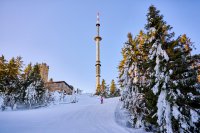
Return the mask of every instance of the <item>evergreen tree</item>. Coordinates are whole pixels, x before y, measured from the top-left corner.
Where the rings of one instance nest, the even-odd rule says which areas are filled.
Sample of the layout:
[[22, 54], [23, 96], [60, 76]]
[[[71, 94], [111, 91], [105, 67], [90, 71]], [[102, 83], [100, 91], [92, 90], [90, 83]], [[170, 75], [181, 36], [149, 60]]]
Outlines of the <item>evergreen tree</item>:
[[37, 64], [33, 66], [33, 70], [31, 74], [33, 82], [32, 83], [35, 87], [36, 95], [36, 99], [37, 103], [42, 103], [44, 99], [44, 95], [45, 91], [44, 87], [44, 83], [40, 75], [40, 71], [39, 64]]
[[132, 36], [130, 32], [128, 35], [128, 41], [126, 42], [122, 52], [124, 59], [123, 57], [124, 66], [121, 66], [121, 62], [119, 68], [121, 67], [121, 69], [119, 79], [120, 86], [123, 87], [122, 99], [123, 103], [123, 107], [129, 110], [131, 114], [130, 121], [133, 127], [137, 127], [138, 128], [144, 125], [143, 121], [146, 111], [144, 99], [144, 95], [142, 92], [144, 84], [144, 72], [145, 74], [144, 67], [142, 60], [143, 61], [145, 62], [146, 58], [144, 49], [144, 44], [146, 37], [146, 36], [143, 31], [140, 31], [139, 35], [134, 39], [132, 39]]
[[111, 81], [110, 90], [110, 95], [113, 96], [114, 96], [116, 89], [116, 85], [114, 81], [114, 80]]
[[30, 85], [33, 81], [31, 74], [33, 70], [32, 64], [30, 62], [27, 67], [26, 66], [22, 75], [23, 80], [22, 85], [20, 96], [20, 101], [23, 103], [27, 101], [27, 90]]
[[102, 79], [101, 88], [101, 95], [105, 97], [108, 97], [108, 93], [106, 89], [107, 89], [106, 83], [104, 79]]
[[[198, 103], [197, 101], [199, 93], [194, 86], [197, 81], [197, 72], [193, 65], [193, 60], [190, 53], [192, 49], [190, 48], [191, 46], [190, 40], [184, 35], [179, 39], [173, 40], [174, 33], [169, 32], [172, 28], [171, 26], [166, 24], [167, 23], [163, 20], [163, 16], [159, 14], [159, 11], [153, 6], [149, 7], [148, 19], [148, 23], [146, 26], [148, 41], [146, 45], [150, 46], [149, 58], [148, 65], [148, 71], [150, 74], [148, 78], [151, 83], [147, 86], [147, 90], [146, 96], [155, 97], [154, 101], [153, 103], [151, 99], [147, 99], [149, 114], [146, 118], [146, 121], [156, 126], [158, 123], [159, 131], [164, 132], [173, 132], [177, 131], [182, 132], [194, 132], [197, 130], [195, 124], [197, 121], [192, 121], [192, 111], [197, 117], [198, 104], [192, 107], [188, 103]], [[156, 117], [152, 118], [153, 113]], [[156, 125], [155, 120], [157, 120], [157, 124]]]
[[[147, 40], [146, 44], [149, 48], [150, 50], [148, 54], [148, 61], [146, 62], [148, 66], [146, 76], [149, 83], [146, 88], [145, 95], [147, 97], [146, 101], [148, 110], [149, 110], [149, 114], [146, 117], [147, 122], [155, 126], [158, 124], [160, 128], [160, 131], [163, 132], [167, 129], [167, 132], [172, 132], [170, 116], [170, 110], [171, 108], [169, 103], [166, 99], [167, 90], [168, 92], [169, 72], [168, 65], [169, 57], [167, 53], [167, 47], [171, 42], [171, 38], [173, 37], [173, 33], [167, 33], [171, 30], [171, 26], [167, 25], [165, 21], [163, 21], [163, 16], [159, 14], [159, 11], [153, 6], [152, 5], [149, 9], [149, 13], [147, 15], [147, 20], [148, 22], [146, 26], [147, 34]], [[154, 116], [153, 118], [151, 117]]]
[[138, 127], [145, 126], [147, 130], [159, 132], [166, 132], [170, 133], [175, 132], [198, 132], [199, 128], [199, 117], [200, 103], [199, 86], [197, 82], [197, 61], [200, 59], [196, 56], [191, 56], [192, 44], [189, 39], [184, 35], [173, 40], [174, 34], [175, 33], [171, 32], [172, 27], [166, 24], [159, 12], [154, 6], [150, 6], [147, 16], [147, 20], [148, 22], [145, 27], [147, 32], [146, 34], [142, 31], [133, 40], [130, 34], [128, 36], [128, 41], [122, 50], [123, 58], [119, 66], [119, 81], [120, 85], [124, 90], [122, 96], [123, 106], [129, 110], [132, 116], [132, 123], [134, 127]]
[[110, 86], [108, 85], [107, 84], [105, 89], [106, 97], [109, 97], [110, 95]]
[[25, 68], [24, 73], [24, 78], [25, 78], [23, 86], [24, 87], [22, 95], [25, 103], [29, 106], [30, 109], [33, 105], [39, 105], [44, 103], [46, 98], [45, 97], [45, 92], [44, 83], [42, 79], [41, 80], [39, 64], [36, 64], [32, 67], [31, 63]]
[[20, 73], [21, 75], [22, 62], [21, 57], [17, 57], [16, 59], [14, 58], [11, 59], [6, 66], [5, 76], [4, 81], [5, 84], [4, 85], [5, 90], [4, 94], [5, 94], [4, 102], [5, 106], [9, 106], [13, 108], [17, 101], [18, 101], [19, 97], [20, 90], [21, 86], [21, 80], [20, 80], [21, 78]]
[[101, 92], [105, 92], [106, 86], [105, 80], [103, 79], [102, 78], [101, 88]]
[[171, 58], [171, 60], [169, 64], [170, 72], [170, 80], [169, 84], [170, 90], [166, 98], [169, 103], [170, 101], [172, 117], [171, 115], [172, 125], [172, 127], [173, 131], [184, 132], [197, 132], [200, 130], [199, 125], [199, 121], [200, 121], [199, 117], [200, 111], [199, 113], [200, 105], [200, 95], [199, 91], [200, 89], [198, 85], [197, 84], [198, 80], [197, 76], [198, 72], [198, 64], [197, 64], [195, 56], [191, 56], [192, 47], [191, 49], [192, 44], [189, 39], [185, 34], [181, 36], [180, 36], [173, 45], [173, 52], [169, 54]]
[[24, 79], [28, 79], [30, 76], [31, 72], [33, 68], [32, 69], [32, 64], [30, 62], [27, 66], [26, 68], [25, 66], [23, 77]]
[[200, 54], [196, 54], [191, 57], [194, 59], [194, 65], [192, 66], [196, 66], [198, 77], [197, 75], [198, 83], [200, 83]]
[[22, 68], [23, 64], [22, 59], [21, 57], [13, 58], [7, 62], [4, 57], [3, 54], [0, 58], [0, 95], [2, 95], [3, 99], [3, 107], [2, 109], [8, 106], [12, 108], [17, 104], [26, 104], [30, 107], [33, 105], [37, 105], [44, 104], [45, 100], [46, 100], [45, 96], [45, 92], [44, 83], [41, 78], [39, 65], [37, 64], [32, 67], [31, 63], [26, 67], [23, 73], [22, 72]]
[[96, 89], [95, 95], [100, 95], [101, 93], [101, 85], [98, 85]]
[[6, 73], [7, 61], [6, 61], [4, 56], [2, 55], [0, 58], [0, 93], [5, 93], [5, 88], [6, 82], [5, 84]]

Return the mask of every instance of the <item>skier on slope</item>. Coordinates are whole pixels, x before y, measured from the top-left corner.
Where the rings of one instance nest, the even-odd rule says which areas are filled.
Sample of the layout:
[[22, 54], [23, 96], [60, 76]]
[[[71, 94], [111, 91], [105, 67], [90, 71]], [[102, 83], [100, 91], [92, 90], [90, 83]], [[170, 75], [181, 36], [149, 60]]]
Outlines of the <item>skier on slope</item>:
[[101, 100], [100, 98], [101, 101], [101, 104], [103, 104], [103, 96], [101, 96]]

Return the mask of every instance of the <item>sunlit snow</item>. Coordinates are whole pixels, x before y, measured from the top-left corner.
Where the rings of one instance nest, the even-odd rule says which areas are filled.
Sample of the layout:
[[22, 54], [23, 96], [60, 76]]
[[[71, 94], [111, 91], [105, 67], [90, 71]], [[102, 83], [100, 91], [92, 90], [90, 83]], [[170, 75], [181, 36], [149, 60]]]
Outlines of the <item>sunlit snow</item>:
[[131, 129], [119, 124], [123, 117], [118, 117], [124, 114], [116, 108], [120, 98], [114, 98], [104, 99], [104, 104], [100, 104], [100, 101], [99, 97], [89, 95], [88, 93], [83, 95], [77, 95], [78, 103], [63, 104], [59, 104], [53, 105], [49, 107], [30, 110], [6, 111], [0, 113], [0, 133], [142, 133], [145, 131], [141, 129]]

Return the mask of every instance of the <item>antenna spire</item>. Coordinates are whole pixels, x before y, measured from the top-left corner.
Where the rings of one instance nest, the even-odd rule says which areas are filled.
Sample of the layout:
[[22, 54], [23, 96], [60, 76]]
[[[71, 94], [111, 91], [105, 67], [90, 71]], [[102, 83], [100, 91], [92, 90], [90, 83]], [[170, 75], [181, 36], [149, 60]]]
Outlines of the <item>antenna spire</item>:
[[99, 15], [99, 11], [97, 14], [97, 20], [96, 25], [100, 26]]

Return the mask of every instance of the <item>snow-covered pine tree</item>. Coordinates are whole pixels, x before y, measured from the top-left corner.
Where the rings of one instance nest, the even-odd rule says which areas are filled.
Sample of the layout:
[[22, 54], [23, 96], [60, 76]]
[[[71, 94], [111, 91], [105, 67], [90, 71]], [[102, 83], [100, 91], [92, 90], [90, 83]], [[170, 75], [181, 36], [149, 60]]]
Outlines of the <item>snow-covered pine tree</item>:
[[3, 110], [5, 109], [4, 101], [5, 93], [5, 88], [6, 82], [5, 84], [6, 72], [6, 68], [7, 62], [4, 56], [2, 55], [0, 58], [0, 109]]
[[25, 68], [22, 74], [22, 86], [20, 94], [20, 102], [22, 103], [26, 103], [28, 99], [27, 98], [27, 93], [26, 95], [27, 89], [30, 85], [32, 82], [31, 74], [33, 67], [32, 69], [32, 65], [30, 62]]
[[128, 35], [128, 41], [125, 43], [121, 53], [122, 53], [122, 57], [123, 57], [118, 67], [119, 71], [119, 84], [123, 91], [121, 98], [121, 99], [123, 103], [123, 105], [122, 106], [127, 109], [129, 109], [130, 101], [132, 98], [131, 91], [132, 85], [131, 78], [129, 73], [129, 69], [133, 61], [132, 58], [131, 50], [133, 46], [131, 42], [132, 42], [132, 35], [130, 32]]
[[22, 95], [21, 95], [24, 100], [23, 102], [25, 102], [30, 108], [34, 105], [37, 105], [44, 104], [44, 103], [46, 100], [45, 95], [45, 91], [44, 84], [41, 78], [40, 73], [39, 66], [40, 65], [36, 64], [32, 67], [31, 63], [25, 68], [23, 76], [24, 78], [23, 87], [22, 91], [23, 89]]
[[200, 60], [197, 56], [191, 56], [191, 41], [184, 35], [177, 39], [173, 39], [174, 33], [169, 31], [173, 28], [163, 20], [163, 16], [159, 14], [159, 11], [154, 6], [150, 6], [147, 16], [147, 20], [148, 22], [145, 27], [147, 32], [146, 34], [141, 32], [134, 40], [130, 34], [128, 34], [129, 40], [125, 45], [122, 51], [123, 58], [119, 66], [119, 81], [120, 85], [124, 90], [122, 95], [123, 107], [129, 110], [132, 116], [132, 123], [134, 127], [138, 127], [145, 126], [147, 130], [158, 132], [165, 132], [169, 133], [176, 132], [198, 132], [199, 130], [200, 98], [199, 83], [197, 83], [197, 69], [199, 64], [195, 63]]
[[[170, 133], [175, 132], [193, 132], [197, 131], [197, 127], [194, 123], [198, 123], [199, 119], [199, 113], [198, 115], [199, 105], [196, 99], [199, 99], [199, 94], [195, 85], [197, 82], [197, 72], [193, 65], [193, 61], [190, 53], [191, 52], [190, 41], [186, 39], [184, 42], [179, 39], [173, 40], [174, 33], [169, 31], [173, 28], [165, 22], [162, 15], [160, 15], [158, 10], [153, 6], [151, 6], [147, 15], [148, 22], [146, 26], [148, 40], [145, 44], [150, 48], [149, 55], [148, 54], [149, 60], [147, 61], [148, 69], [146, 77], [149, 82], [145, 90], [145, 94], [147, 106], [149, 113], [146, 117], [146, 126], [149, 126], [151, 130], [151, 128], [158, 127], [158, 131]], [[196, 119], [193, 120], [195, 115]], [[147, 125], [150, 124], [151, 126]]]
[[131, 65], [132, 61], [131, 54], [131, 50], [132, 44], [131, 46], [132, 36], [130, 32], [128, 35], [129, 41], [125, 43], [124, 47], [122, 48], [122, 52], [121, 52], [123, 57], [118, 67], [119, 71], [119, 84], [121, 88], [126, 89], [126, 87], [129, 81], [129, 75], [128, 70]]
[[18, 100], [20, 95], [19, 96], [21, 86], [21, 82], [20, 78], [21, 80], [20, 73], [21, 75], [22, 62], [21, 57], [19, 57], [15, 58], [17, 59], [13, 58], [7, 63], [6, 68], [4, 82], [6, 83], [4, 84], [5, 92], [4, 91], [5, 97], [4, 102], [5, 106], [11, 106], [9, 107], [13, 108], [15, 104]]
[[36, 93], [36, 89], [34, 88], [36, 88], [34, 84], [35, 83], [32, 83], [26, 88], [25, 93], [26, 94], [25, 97], [26, 101], [24, 102], [29, 106], [27, 107], [31, 108], [33, 104], [34, 106], [37, 102], [36, 103], [36, 98], [37, 94]]
[[44, 83], [40, 75], [40, 71], [39, 64], [35, 64], [33, 67], [33, 70], [31, 74], [33, 82], [32, 82], [35, 87], [36, 94], [37, 92], [36, 99], [37, 103], [41, 104], [43, 103], [45, 98], [44, 99], [45, 93]]
[[169, 52], [170, 58], [169, 68], [170, 70], [170, 80], [168, 84], [169, 84], [170, 90], [166, 98], [169, 102], [171, 106], [171, 112], [172, 128], [173, 132], [177, 131], [181, 133], [186, 132], [191, 132], [189, 133], [198, 132], [200, 129], [200, 116], [199, 118], [200, 112], [200, 94], [199, 89], [200, 91], [199, 85], [197, 85], [198, 80], [197, 76], [198, 72], [198, 65], [194, 56], [191, 56], [192, 47], [192, 44], [189, 38], [188, 38], [185, 34], [181, 36], [172, 44], [173, 46], [172, 52]]
[[0, 92], [3, 98], [3, 106], [5, 107], [9, 107], [13, 108], [15, 104], [24, 104], [29, 103], [29, 105], [36, 104], [43, 104], [45, 100], [45, 93], [44, 84], [40, 76], [39, 64], [34, 65], [34, 67], [30, 64], [26, 67], [23, 73], [22, 72], [22, 64], [23, 66], [22, 58], [20, 57], [13, 58], [7, 62], [4, 57], [3, 54], [0, 58]]
[[129, 110], [131, 115], [130, 122], [131, 123], [133, 127], [142, 127], [144, 123], [143, 122], [144, 116], [146, 112], [144, 97], [144, 94], [142, 93], [144, 82], [144, 69], [143, 60], [145, 63], [144, 47], [143, 45], [145, 41], [145, 34], [141, 30], [140, 33], [135, 39], [132, 39], [132, 36], [129, 32], [128, 37], [128, 42], [126, 42], [124, 47], [122, 50], [123, 59], [120, 64], [119, 67], [120, 74], [119, 77], [119, 82], [121, 86], [123, 89], [122, 98], [123, 104], [122, 106]]
[[163, 16], [159, 14], [159, 10], [156, 10], [155, 6], [150, 6], [149, 11], [147, 15], [147, 21], [148, 21], [145, 27], [147, 31], [147, 40], [145, 45], [149, 48], [147, 67], [146, 80], [147, 78], [148, 83], [145, 90], [146, 104], [149, 112], [145, 119], [147, 121], [146, 126], [149, 126], [150, 130], [155, 127], [150, 127], [159, 125], [159, 130], [162, 132], [172, 132], [171, 118], [169, 117], [171, 116], [170, 112], [171, 108], [169, 103], [166, 98], [166, 96], [169, 90], [168, 88], [169, 76], [169, 71], [168, 67], [169, 57], [166, 51], [170, 40], [173, 36], [173, 33], [167, 33], [171, 30], [171, 26], [166, 24], [167, 23], [163, 20]]
[[6, 78], [7, 89], [6, 91], [8, 95], [12, 93], [14, 93], [18, 91], [19, 75], [21, 70], [22, 64], [20, 60], [21, 60], [21, 57], [17, 57], [17, 59], [13, 58], [8, 62], [6, 71], [7, 75], [6, 73], [7, 80]]
[[7, 62], [4, 56], [2, 55], [0, 58], [0, 93], [5, 93], [5, 88], [6, 82], [5, 84], [6, 72]]

